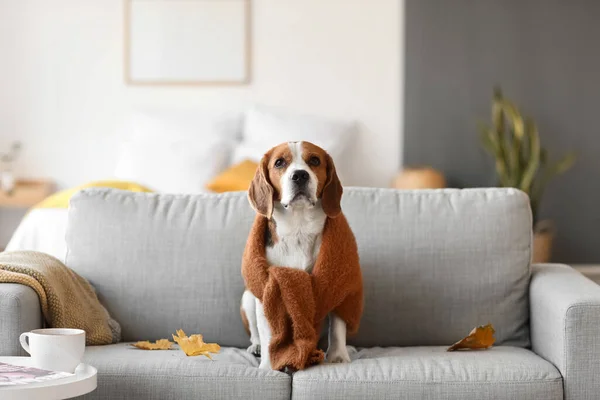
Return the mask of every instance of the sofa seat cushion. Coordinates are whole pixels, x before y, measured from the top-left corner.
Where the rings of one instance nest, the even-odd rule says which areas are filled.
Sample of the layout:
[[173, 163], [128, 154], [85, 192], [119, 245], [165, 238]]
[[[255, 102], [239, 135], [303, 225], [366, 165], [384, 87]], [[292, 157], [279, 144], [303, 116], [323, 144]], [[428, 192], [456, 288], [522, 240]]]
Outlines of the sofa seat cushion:
[[446, 347], [372, 348], [351, 352], [352, 364], [327, 364], [314, 367], [295, 373], [293, 377], [293, 396], [294, 400], [319, 398], [336, 399], [454, 399], [461, 400], [478, 399], [534, 399], [557, 400], [563, 398], [562, 378], [557, 369], [550, 363], [528, 350], [522, 348], [501, 346], [485, 351], [446, 352]]
[[241, 349], [223, 347], [220, 353], [213, 356], [214, 362], [202, 356], [188, 357], [180, 350], [160, 350], [148, 351], [134, 348], [127, 343], [112, 345], [87, 347], [84, 357], [84, 362], [96, 367], [98, 371], [98, 388], [85, 399], [109, 399], [113, 400], [126, 399], [164, 400], [169, 399], [258, 399], [262, 400], [279, 399], [290, 400], [291, 378], [286, 374], [280, 372], [258, 369], [257, 358]]

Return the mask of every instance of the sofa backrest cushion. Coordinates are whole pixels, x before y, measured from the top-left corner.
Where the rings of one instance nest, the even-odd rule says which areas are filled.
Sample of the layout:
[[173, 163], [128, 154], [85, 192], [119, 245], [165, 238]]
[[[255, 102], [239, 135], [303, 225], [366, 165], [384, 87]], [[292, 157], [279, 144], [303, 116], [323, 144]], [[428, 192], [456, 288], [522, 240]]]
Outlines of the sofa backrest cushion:
[[[530, 273], [531, 217], [527, 195], [513, 189], [492, 189], [401, 191], [387, 189], [345, 188], [342, 207], [357, 238], [365, 288], [365, 306], [360, 332], [348, 342], [360, 346], [449, 345], [467, 334], [474, 326], [491, 323], [495, 326], [497, 344], [529, 346], [528, 317], [528, 288]], [[238, 314], [244, 285], [240, 273], [241, 256], [254, 215], [243, 192], [219, 194], [181, 195], [134, 193], [108, 189], [86, 189], [71, 199], [67, 232], [67, 265], [90, 281], [95, 287], [101, 301], [122, 327], [124, 341], [166, 338], [178, 328], [190, 333], [202, 333], [208, 341], [216, 341], [222, 345], [243, 347], [250, 344]]]
[[345, 193], [343, 209], [349, 220], [358, 243], [365, 288], [365, 307], [359, 333], [351, 342], [359, 346], [449, 345], [465, 336], [476, 326], [492, 323], [496, 331], [496, 344], [507, 344], [525, 347], [529, 346], [529, 292], [531, 245], [531, 215], [528, 197], [518, 189], [486, 189], [399, 191], [388, 189], [364, 189], [350, 190]]

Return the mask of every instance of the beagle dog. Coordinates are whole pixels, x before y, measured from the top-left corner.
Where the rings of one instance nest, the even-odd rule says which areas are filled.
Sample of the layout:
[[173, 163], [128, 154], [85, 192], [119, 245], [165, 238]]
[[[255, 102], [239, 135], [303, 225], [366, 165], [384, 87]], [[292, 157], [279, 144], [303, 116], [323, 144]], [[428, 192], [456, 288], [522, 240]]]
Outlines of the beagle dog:
[[[257, 173], [248, 191], [248, 196], [250, 203], [257, 213], [270, 217], [266, 237], [266, 256], [270, 265], [279, 265], [311, 272], [320, 249], [323, 229], [328, 216], [337, 216], [341, 211], [340, 203], [342, 192], [342, 187], [337, 176], [333, 160], [325, 150], [309, 142], [287, 142], [279, 145], [269, 150], [263, 157], [259, 166], [264, 173]], [[271, 369], [269, 350], [271, 332], [261, 302], [247, 289], [243, 295], [241, 305], [242, 316], [250, 333], [250, 344], [248, 352], [261, 357], [260, 368]], [[328, 348], [326, 354], [326, 361], [333, 363], [343, 363], [350, 362], [350, 357], [346, 347], [346, 322], [331, 312], [329, 318]]]

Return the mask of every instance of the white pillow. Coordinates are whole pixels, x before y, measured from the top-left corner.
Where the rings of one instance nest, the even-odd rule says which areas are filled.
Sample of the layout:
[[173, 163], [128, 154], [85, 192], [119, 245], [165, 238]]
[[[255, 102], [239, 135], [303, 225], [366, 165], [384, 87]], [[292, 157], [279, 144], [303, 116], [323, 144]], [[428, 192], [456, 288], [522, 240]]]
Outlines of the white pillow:
[[237, 163], [247, 159], [258, 162], [267, 150], [274, 146], [284, 142], [293, 141], [309, 141], [323, 148], [336, 160], [343, 158], [345, 150], [355, 131], [354, 123], [349, 122], [337, 121], [322, 117], [292, 114], [261, 107], [248, 110], [245, 116], [242, 141], [235, 149], [232, 162]]
[[127, 124], [126, 140], [122, 144], [115, 172], [115, 178], [140, 183], [160, 192], [181, 193], [198, 193], [206, 191], [205, 184], [228, 166], [234, 146], [239, 135], [240, 117], [230, 115], [212, 115], [187, 111], [146, 111], [133, 114]]

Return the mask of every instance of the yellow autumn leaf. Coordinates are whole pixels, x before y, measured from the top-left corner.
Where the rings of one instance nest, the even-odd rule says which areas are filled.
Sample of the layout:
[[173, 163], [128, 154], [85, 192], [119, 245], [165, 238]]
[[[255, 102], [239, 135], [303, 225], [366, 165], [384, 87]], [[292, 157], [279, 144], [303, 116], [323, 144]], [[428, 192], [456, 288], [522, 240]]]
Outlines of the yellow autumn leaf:
[[453, 351], [463, 349], [486, 349], [492, 347], [495, 341], [494, 335], [495, 331], [492, 325], [490, 324], [483, 326], [479, 326], [473, 329], [468, 336], [462, 339], [451, 346], [446, 351]]
[[171, 348], [174, 343], [167, 339], [159, 339], [154, 343], [147, 341], [139, 341], [131, 345], [135, 347], [144, 350], [167, 350], [171, 349]]
[[220, 350], [220, 346], [215, 343], [204, 343], [203, 336], [199, 334], [195, 334], [188, 337], [182, 329], [176, 331], [177, 335], [172, 335], [175, 342], [177, 342], [180, 347], [184, 352], [188, 356], [195, 356], [202, 355], [212, 360], [210, 353], [218, 353]]

